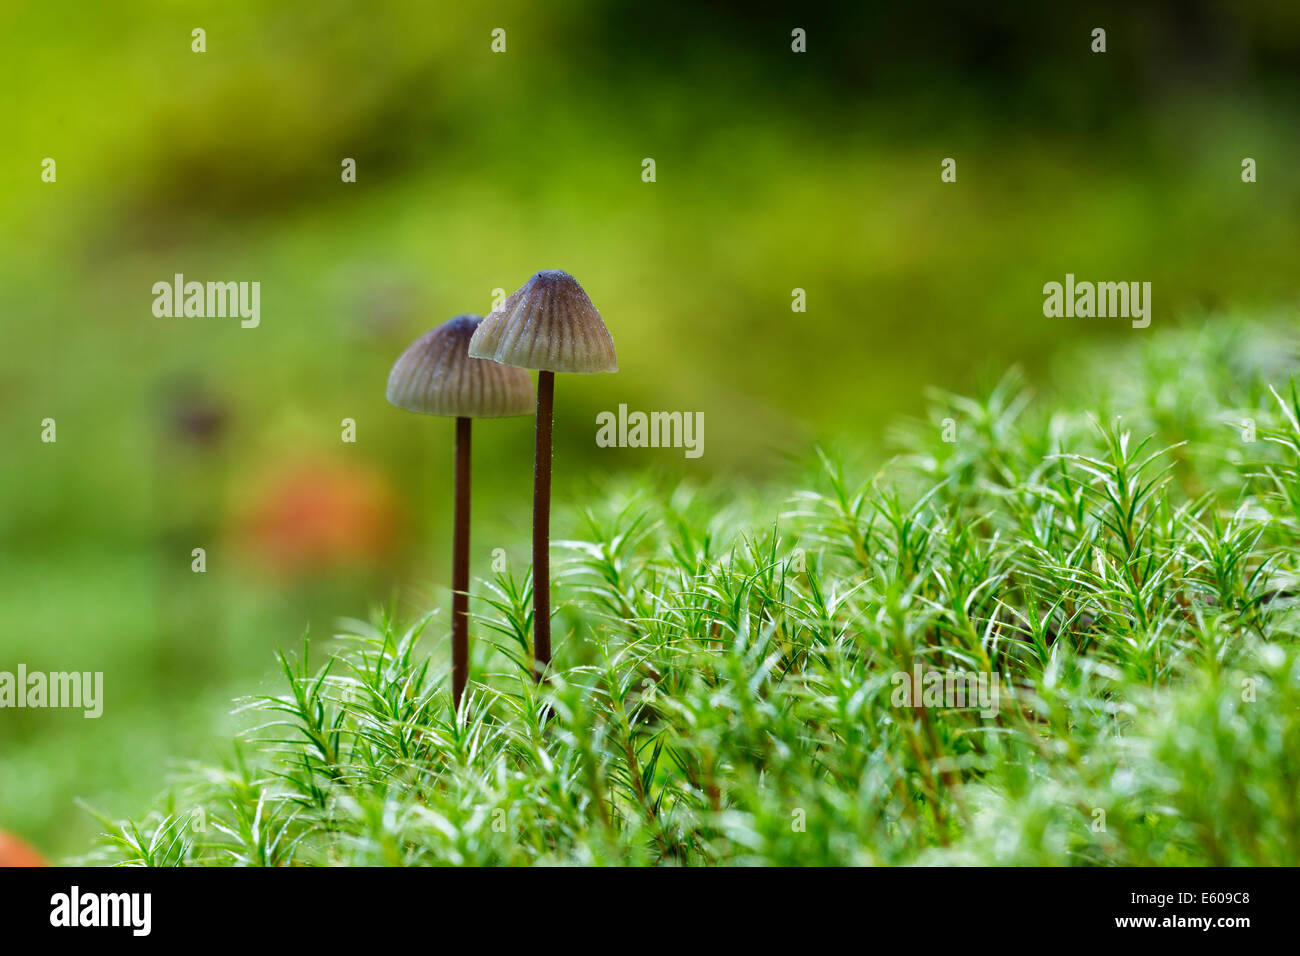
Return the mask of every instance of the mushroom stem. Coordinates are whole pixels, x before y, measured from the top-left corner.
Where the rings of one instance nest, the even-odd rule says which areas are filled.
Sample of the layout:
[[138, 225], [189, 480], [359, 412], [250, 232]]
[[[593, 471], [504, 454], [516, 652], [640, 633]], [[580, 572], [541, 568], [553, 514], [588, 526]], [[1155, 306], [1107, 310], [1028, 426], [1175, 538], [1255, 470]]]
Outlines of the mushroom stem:
[[454, 515], [452, 583], [453, 596], [452, 615], [452, 683], [454, 706], [458, 711], [468, 677], [469, 665], [468, 620], [470, 504], [471, 418], [459, 416], [456, 420], [455, 464], [455, 511]]
[[551, 660], [550, 586], [549, 559], [550, 494], [551, 490], [554, 371], [541, 370], [538, 377], [537, 396], [535, 479], [533, 506], [533, 579], [535, 680], [539, 683]]

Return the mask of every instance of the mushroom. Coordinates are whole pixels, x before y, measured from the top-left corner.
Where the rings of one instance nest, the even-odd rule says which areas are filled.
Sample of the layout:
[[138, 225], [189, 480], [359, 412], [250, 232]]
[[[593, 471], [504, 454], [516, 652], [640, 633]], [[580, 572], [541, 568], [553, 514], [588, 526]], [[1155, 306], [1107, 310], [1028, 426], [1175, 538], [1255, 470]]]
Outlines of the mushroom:
[[550, 616], [549, 533], [554, 377], [555, 372], [590, 373], [617, 371], [617, 358], [612, 337], [583, 287], [569, 273], [559, 270], [539, 271], [480, 323], [470, 342], [469, 353], [473, 358], [490, 359], [504, 365], [538, 370], [533, 536], [533, 573], [535, 678], [539, 681], [551, 659]]
[[453, 545], [452, 681], [454, 705], [458, 710], [469, 671], [468, 632], [471, 419], [526, 415], [533, 410], [534, 393], [530, 377], [522, 370], [470, 358], [466, 348], [482, 318], [473, 314], [460, 314], [421, 336], [400, 355], [391, 371], [387, 386], [387, 400], [393, 405], [413, 412], [456, 418], [455, 463], [455, 499]]

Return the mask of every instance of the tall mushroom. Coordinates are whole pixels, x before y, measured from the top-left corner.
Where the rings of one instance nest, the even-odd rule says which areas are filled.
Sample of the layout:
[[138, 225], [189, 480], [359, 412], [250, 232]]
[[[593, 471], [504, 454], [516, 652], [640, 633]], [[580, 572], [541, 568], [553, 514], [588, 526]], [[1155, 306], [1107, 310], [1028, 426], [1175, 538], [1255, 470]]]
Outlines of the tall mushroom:
[[554, 377], [555, 372], [590, 373], [617, 371], [617, 357], [612, 337], [583, 287], [569, 273], [559, 270], [539, 271], [480, 323], [470, 342], [469, 355], [477, 359], [491, 359], [504, 365], [538, 370], [533, 540], [534, 652], [536, 678], [539, 682], [551, 659], [550, 616], [549, 533]]
[[453, 543], [452, 683], [454, 705], [458, 710], [469, 671], [468, 626], [471, 419], [524, 415], [533, 411], [534, 393], [530, 377], [522, 370], [468, 357], [468, 344], [482, 317], [463, 313], [422, 335], [399, 356], [391, 371], [387, 386], [387, 399], [392, 405], [418, 413], [456, 418], [455, 463], [455, 499]]

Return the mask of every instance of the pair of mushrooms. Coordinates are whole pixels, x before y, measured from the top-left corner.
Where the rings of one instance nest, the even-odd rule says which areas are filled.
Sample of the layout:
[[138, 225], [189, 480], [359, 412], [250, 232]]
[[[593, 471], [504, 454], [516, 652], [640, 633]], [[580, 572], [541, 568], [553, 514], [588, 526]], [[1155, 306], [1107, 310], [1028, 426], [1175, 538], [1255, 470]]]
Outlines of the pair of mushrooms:
[[[455, 493], [453, 544], [452, 682], [454, 707], [458, 710], [469, 672], [468, 624], [471, 419], [525, 415], [536, 409], [536, 447], [533, 507], [534, 676], [539, 682], [551, 659], [549, 537], [554, 373], [617, 372], [617, 358], [612, 337], [582, 286], [565, 271], [549, 270], [536, 273], [486, 318], [464, 313], [422, 335], [396, 359], [388, 380], [387, 399], [391, 404], [413, 412], [456, 418]], [[539, 371], [536, 394], [525, 368]]]

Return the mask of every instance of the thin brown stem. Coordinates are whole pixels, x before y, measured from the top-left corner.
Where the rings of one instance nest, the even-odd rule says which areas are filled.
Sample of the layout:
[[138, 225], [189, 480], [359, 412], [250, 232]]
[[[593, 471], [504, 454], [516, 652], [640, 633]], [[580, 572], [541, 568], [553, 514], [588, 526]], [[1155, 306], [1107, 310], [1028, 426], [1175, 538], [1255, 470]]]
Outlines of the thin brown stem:
[[551, 660], [549, 545], [554, 373], [543, 369], [538, 376], [538, 400], [536, 422], [535, 480], [533, 506], [533, 578], [535, 679], [540, 682]]
[[454, 705], [458, 711], [468, 678], [469, 668], [468, 619], [470, 514], [471, 418], [458, 416], [456, 423], [455, 484], [455, 511], [454, 516], [452, 584], [453, 595], [452, 626], [452, 682]]

